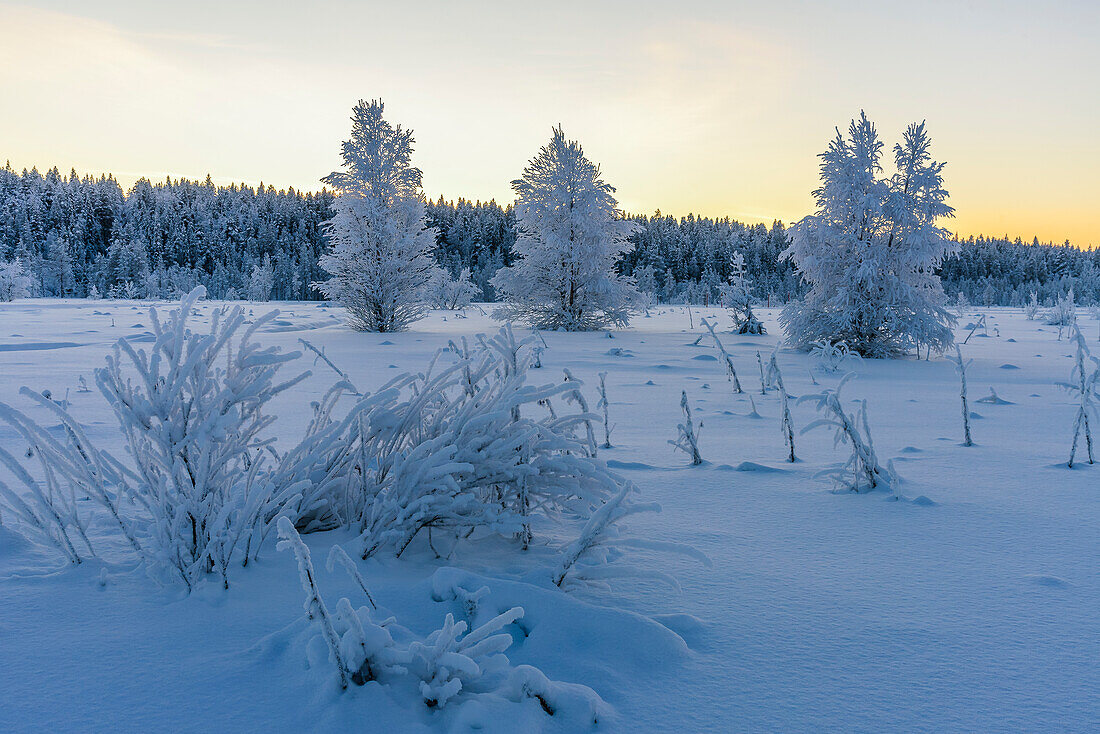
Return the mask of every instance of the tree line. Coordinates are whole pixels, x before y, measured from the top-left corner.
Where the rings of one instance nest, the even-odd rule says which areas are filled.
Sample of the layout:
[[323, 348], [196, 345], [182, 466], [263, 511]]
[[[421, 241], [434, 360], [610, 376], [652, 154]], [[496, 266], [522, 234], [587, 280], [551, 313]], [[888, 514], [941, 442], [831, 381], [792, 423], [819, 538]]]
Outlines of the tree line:
[[[332, 247], [322, 224], [333, 216], [333, 193], [278, 190], [271, 186], [215, 185], [212, 181], [140, 179], [126, 192], [113, 176], [64, 175], [56, 167], [43, 174], [36, 169], [16, 171], [9, 164], [0, 169], [0, 262], [21, 261], [36, 295], [76, 297], [103, 296], [164, 298], [178, 296], [201, 284], [217, 299], [312, 300], [323, 298], [311, 285], [325, 277], [317, 262]], [[618, 268], [661, 302], [711, 303], [731, 275], [732, 252], [743, 255], [746, 278], [759, 302], [785, 303], [805, 291], [793, 263], [778, 258], [791, 239], [781, 222], [765, 225], [690, 215], [678, 218], [657, 212], [652, 215], [625, 215], [639, 226], [628, 238], [634, 247], [621, 258]], [[975, 304], [1024, 306], [1034, 291], [1041, 302], [1053, 302], [1072, 287], [1079, 303], [1100, 303], [1100, 252], [1005, 237], [971, 237], [960, 241], [958, 251], [944, 259], [939, 271], [949, 297], [961, 291]], [[434, 259], [454, 276], [467, 269], [485, 302], [499, 299], [491, 281], [499, 269], [513, 265], [517, 223], [512, 205], [440, 198], [426, 203], [426, 222], [439, 231]]]

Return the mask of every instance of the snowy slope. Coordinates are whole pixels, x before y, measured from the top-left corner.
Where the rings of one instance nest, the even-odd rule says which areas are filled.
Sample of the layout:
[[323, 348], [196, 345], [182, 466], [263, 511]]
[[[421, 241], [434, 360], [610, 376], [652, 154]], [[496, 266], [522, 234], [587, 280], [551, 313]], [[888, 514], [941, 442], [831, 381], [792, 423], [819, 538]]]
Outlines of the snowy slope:
[[[778, 330], [775, 311], [762, 311], [768, 337], [721, 335], [748, 394], [733, 395], [707, 338], [693, 347], [704, 315], [728, 329], [729, 317], [709, 308], [686, 310], [663, 308], [612, 335], [550, 333], [537, 380], [556, 380], [565, 366], [582, 380], [594, 406], [596, 374], [606, 370], [615, 448], [599, 455], [665, 508], [661, 514], [637, 516], [631, 526], [648, 538], [691, 543], [711, 557], [713, 568], [675, 555], [642, 555], [682, 584], [681, 594], [652, 582], [619, 583], [613, 593], [563, 593], [546, 580], [554, 550], [544, 544], [521, 556], [489, 542], [461, 548], [445, 562], [424, 553], [360, 563], [375, 598], [411, 631], [424, 636], [462, 606], [432, 588], [449, 579], [491, 588], [486, 607], [527, 609], [509, 660], [538, 667], [555, 680], [592, 687], [612, 709], [597, 731], [819, 731], [1096, 730], [1100, 725], [1100, 466], [1066, 468], [1075, 398], [1054, 383], [1069, 380], [1074, 346], [1016, 310], [990, 310], [988, 336], [979, 331], [966, 344], [975, 447], [963, 448], [957, 374], [948, 360], [853, 361], [845, 400], [867, 399], [877, 454], [894, 460], [906, 501], [891, 501], [888, 494], [836, 494], [814, 473], [846, 457], [824, 429], [795, 437], [798, 463], [786, 464], [775, 391], [760, 395], [756, 351], [766, 360]], [[302, 598], [292, 558], [269, 547], [258, 565], [238, 572], [228, 593], [212, 584], [191, 595], [155, 584], [117, 546], [101, 560], [72, 569], [0, 526], [0, 731], [466, 731], [576, 731], [581, 725], [569, 710], [550, 719], [535, 702], [473, 701], [434, 713], [403, 689], [372, 684], [342, 693], [317, 669], [310, 670], [302, 636]], [[113, 449], [121, 445], [113, 417], [97, 392], [77, 392], [116, 338], [142, 343], [148, 331], [147, 303], [40, 300], [0, 304], [0, 400], [20, 404], [19, 385], [66, 397], [94, 440]], [[375, 387], [399, 371], [419, 369], [449, 338], [496, 330], [487, 316], [436, 312], [404, 334], [353, 334], [334, 307], [287, 303], [261, 340], [294, 349], [300, 336], [319, 346], [361, 386]], [[322, 393], [334, 376], [317, 363], [313, 378], [278, 398], [277, 432], [291, 440], [309, 417], [299, 406]], [[821, 374], [807, 354], [779, 352], [787, 390], [795, 397], [835, 385], [842, 373]], [[686, 389], [700, 429], [701, 467], [667, 444], [676, 436], [681, 391]], [[353, 581], [315, 561], [325, 595], [359, 598]], [[348, 534], [324, 533], [305, 536], [317, 560]], [[813, 406], [792, 406], [796, 429], [813, 420]], [[1009, 405], [977, 404], [991, 385]], [[1098, 322], [1080, 317], [1096, 351]], [[20, 442], [4, 427], [0, 440], [18, 454]], [[750, 393], [762, 418], [751, 417]]]

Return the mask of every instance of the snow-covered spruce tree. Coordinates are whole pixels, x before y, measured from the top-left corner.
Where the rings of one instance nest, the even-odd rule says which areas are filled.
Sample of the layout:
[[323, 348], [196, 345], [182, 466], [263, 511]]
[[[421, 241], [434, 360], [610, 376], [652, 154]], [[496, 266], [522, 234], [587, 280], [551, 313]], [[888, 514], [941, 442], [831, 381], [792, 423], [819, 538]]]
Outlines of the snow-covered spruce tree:
[[600, 329], [610, 325], [624, 326], [639, 304], [639, 295], [631, 279], [616, 273], [615, 266], [620, 257], [634, 247], [628, 238], [637, 225], [622, 218], [613, 194], [615, 189], [601, 179], [599, 167], [585, 157], [579, 142], [567, 140], [560, 126], [554, 129], [551, 140], [529, 163], [522, 178], [512, 182], [516, 195], [517, 240], [512, 250], [520, 259], [511, 267], [501, 269], [491, 281], [504, 304], [493, 313], [496, 318], [522, 321], [535, 328], [577, 331]]
[[266, 302], [270, 300], [275, 281], [275, 273], [269, 256], [265, 256], [262, 263], [253, 265], [248, 284], [248, 299], [254, 301]]
[[0, 302], [9, 302], [21, 298], [29, 297], [34, 290], [34, 280], [24, 267], [21, 260], [17, 258], [9, 262], [0, 262]]
[[872, 123], [862, 114], [850, 124], [847, 139], [839, 131], [821, 158], [821, 187], [814, 192], [818, 210], [791, 227], [791, 243], [781, 256], [794, 262], [809, 289], [804, 298], [785, 307], [780, 318], [791, 344], [808, 350], [815, 341], [845, 341], [852, 350], [864, 356], [885, 357], [924, 347], [943, 352], [952, 342], [953, 315], [947, 310], [942, 286], [934, 269], [958, 246], [937, 222], [953, 215], [942, 180], [943, 163], [931, 161], [930, 140], [923, 123], [910, 125], [894, 152], [897, 173], [883, 180], [880, 162], [883, 146]]
[[1025, 315], [1028, 320], [1034, 320], [1038, 314], [1040, 309], [1040, 305], [1038, 301], [1038, 296], [1036, 291], [1031, 291], [1028, 302], [1025, 306]]
[[412, 132], [384, 121], [382, 101], [360, 102], [353, 109], [351, 138], [342, 144], [343, 169], [322, 179], [338, 193], [334, 205], [335, 216], [324, 224], [333, 246], [331, 253], [320, 258], [319, 265], [332, 277], [313, 286], [328, 298], [338, 301], [347, 309], [349, 324], [355, 330], [382, 332], [401, 331], [423, 316], [427, 308], [425, 289], [438, 268], [431, 254], [436, 247], [437, 231], [427, 227], [425, 203], [421, 187], [422, 173], [410, 163], [413, 145]]

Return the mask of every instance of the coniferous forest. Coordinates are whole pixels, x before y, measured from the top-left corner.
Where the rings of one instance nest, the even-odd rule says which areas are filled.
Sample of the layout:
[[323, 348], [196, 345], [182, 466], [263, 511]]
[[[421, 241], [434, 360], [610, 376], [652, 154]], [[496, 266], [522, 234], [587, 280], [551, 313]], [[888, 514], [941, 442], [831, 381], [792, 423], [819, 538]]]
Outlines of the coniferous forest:
[[[0, 261], [19, 259], [32, 276], [37, 296], [174, 298], [202, 284], [214, 299], [316, 300], [322, 297], [311, 284], [325, 277], [317, 261], [329, 248], [322, 224], [333, 216], [331, 191], [307, 192], [241, 185], [219, 186], [210, 181], [172, 180], [156, 183], [141, 178], [126, 192], [112, 176], [92, 177], [50, 169], [44, 176], [36, 169], [17, 172], [9, 164], [0, 170]], [[623, 257], [619, 267], [661, 302], [709, 303], [728, 279], [732, 252], [743, 254], [748, 279], [761, 302], [785, 303], [804, 289], [793, 264], [778, 257], [790, 241], [783, 223], [763, 225], [689, 215], [681, 218], [657, 214], [628, 216], [640, 226], [631, 237], [635, 247]], [[1033, 292], [1046, 304], [1073, 288], [1078, 303], [1100, 302], [1100, 254], [1074, 247], [994, 237], [969, 237], [943, 264], [940, 273], [946, 293], [952, 298], [961, 291], [974, 304], [1023, 306]], [[468, 268], [484, 302], [497, 300], [490, 280], [500, 268], [512, 265], [516, 234], [513, 207], [465, 200], [447, 201], [442, 198], [427, 203], [428, 223], [440, 231], [436, 260], [454, 275]]]

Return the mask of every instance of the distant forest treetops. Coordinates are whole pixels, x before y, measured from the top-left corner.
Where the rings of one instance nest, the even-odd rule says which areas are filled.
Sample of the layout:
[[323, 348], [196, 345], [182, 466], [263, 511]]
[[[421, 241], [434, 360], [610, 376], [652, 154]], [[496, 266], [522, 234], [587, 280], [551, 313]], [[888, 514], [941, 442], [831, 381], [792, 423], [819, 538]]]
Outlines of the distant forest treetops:
[[[55, 167], [43, 175], [35, 169], [16, 172], [9, 164], [0, 170], [0, 260], [19, 258], [34, 278], [39, 295], [76, 297], [101, 296], [164, 298], [186, 293], [200, 283], [216, 299], [318, 300], [320, 296], [310, 285], [326, 276], [317, 263], [328, 248], [322, 223], [332, 216], [333, 195], [327, 190], [311, 193], [241, 185], [217, 186], [212, 181], [170, 180], [155, 184], [142, 178], [126, 193], [112, 176], [62, 175]], [[728, 277], [732, 251], [741, 252], [756, 295], [764, 302], [783, 303], [801, 294], [803, 287], [792, 264], [778, 257], [789, 243], [785, 227], [692, 216], [678, 218], [657, 214], [626, 216], [640, 225], [632, 238], [636, 248], [622, 259], [621, 269], [662, 302], [710, 303]], [[960, 241], [960, 251], [946, 259], [939, 274], [950, 298], [962, 291], [973, 304], [1024, 306], [1033, 290], [1044, 303], [1073, 288], [1078, 303], [1100, 303], [1100, 252], [1004, 238], [972, 237]], [[516, 232], [513, 211], [494, 202], [446, 201], [442, 198], [427, 204], [429, 224], [440, 231], [437, 260], [454, 274], [468, 268], [485, 301], [496, 300], [490, 280], [499, 268], [511, 265]]]

